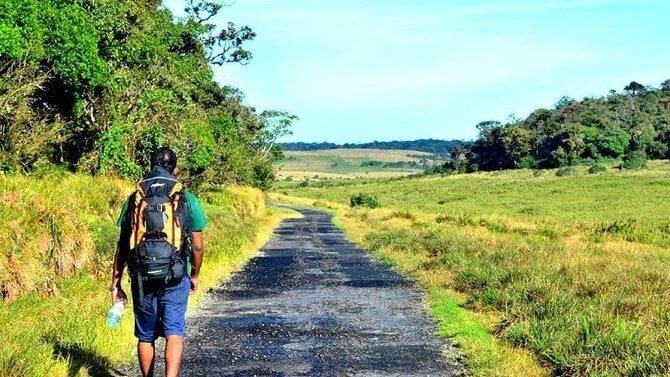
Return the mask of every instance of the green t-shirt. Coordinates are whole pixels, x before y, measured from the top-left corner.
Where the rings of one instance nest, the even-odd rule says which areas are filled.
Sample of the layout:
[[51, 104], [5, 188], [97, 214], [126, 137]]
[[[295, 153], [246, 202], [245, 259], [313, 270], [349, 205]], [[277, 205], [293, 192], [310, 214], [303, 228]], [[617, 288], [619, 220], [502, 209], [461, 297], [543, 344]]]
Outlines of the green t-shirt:
[[[195, 195], [188, 190], [184, 190], [184, 197], [187, 203], [189, 210], [191, 218], [191, 232], [199, 232], [203, 230], [207, 225], [207, 219], [203, 209]], [[123, 205], [119, 217], [117, 221], [117, 226], [121, 227], [124, 218], [128, 209], [128, 200], [126, 200]]]

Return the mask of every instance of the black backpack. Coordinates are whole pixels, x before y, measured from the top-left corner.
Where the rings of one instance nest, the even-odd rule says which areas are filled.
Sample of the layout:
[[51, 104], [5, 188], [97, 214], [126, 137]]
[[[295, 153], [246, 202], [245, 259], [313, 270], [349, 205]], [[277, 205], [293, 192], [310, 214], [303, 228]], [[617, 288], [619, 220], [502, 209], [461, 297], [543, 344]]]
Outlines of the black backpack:
[[128, 223], [130, 227], [129, 244], [130, 255], [129, 262], [129, 272], [138, 282], [141, 294], [144, 283], [167, 284], [179, 281], [186, 275], [186, 252], [190, 243], [190, 216], [187, 203], [184, 197], [182, 184], [164, 169], [157, 167], [138, 182], [137, 189], [130, 199], [127, 213], [130, 217]]

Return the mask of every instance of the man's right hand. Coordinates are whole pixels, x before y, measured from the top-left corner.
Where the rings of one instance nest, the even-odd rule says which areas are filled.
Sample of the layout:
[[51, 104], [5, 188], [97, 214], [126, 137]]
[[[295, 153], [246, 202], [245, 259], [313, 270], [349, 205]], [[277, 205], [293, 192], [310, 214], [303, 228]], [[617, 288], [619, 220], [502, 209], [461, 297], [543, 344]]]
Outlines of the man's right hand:
[[112, 290], [112, 305], [113, 305], [122, 300], [125, 300], [127, 303], [127, 296], [125, 292], [119, 287]]
[[198, 287], [199, 280], [198, 276], [191, 276], [190, 281], [190, 290], [189, 294], [193, 294], [197, 291]]

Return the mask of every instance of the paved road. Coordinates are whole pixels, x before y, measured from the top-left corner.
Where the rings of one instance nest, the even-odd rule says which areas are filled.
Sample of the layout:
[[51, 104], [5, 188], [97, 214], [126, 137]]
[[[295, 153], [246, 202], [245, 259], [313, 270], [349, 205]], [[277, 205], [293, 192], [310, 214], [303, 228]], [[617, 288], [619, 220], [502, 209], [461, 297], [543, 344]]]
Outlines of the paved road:
[[434, 336], [435, 326], [428, 316], [419, 291], [407, 280], [346, 241], [342, 234], [333, 224], [328, 214], [300, 208], [304, 218], [285, 221], [275, 232], [275, 236], [243, 270], [233, 275], [230, 281], [207, 296], [195, 316], [190, 317], [182, 376], [456, 376], [461, 368], [452, 366], [443, 358], [444, 342]]

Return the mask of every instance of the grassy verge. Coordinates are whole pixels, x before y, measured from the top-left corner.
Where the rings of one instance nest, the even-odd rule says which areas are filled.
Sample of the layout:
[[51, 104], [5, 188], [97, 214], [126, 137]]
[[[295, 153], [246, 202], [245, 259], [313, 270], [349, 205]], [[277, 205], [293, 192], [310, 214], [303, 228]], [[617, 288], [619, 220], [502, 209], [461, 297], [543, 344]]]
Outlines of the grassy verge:
[[[431, 311], [438, 324], [439, 335], [447, 337], [455, 345], [463, 349], [468, 369], [476, 376], [545, 376], [549, 374], [529, 352], [515, 348], [496, 338], [493, 333], [496, 313], [492, 311], [479, 313], [466, 308], [467, 299], [465, 295], [449, 288], [446, 284], [451, 274], [440, 271], [423, 269], [427, 259], [409, 249], [404, 252], [390, 248], [375, 248], [366, 240], [378, 231], [378, 221], [370, 221], [375, 218], [393, 216], [392, 211], [382, 210], [353, 210], [339, 203], [272, 193], [269, 198], [277, 201], [327, 210], [335, 215], [335, 223], [344, 230], [348, 238], [369, 250], [376, 257], [415, 279], [425, 289], [427, 301]], [[397, 224], [400, 229], [408, 225], [406, 221], [399, 220]]]
[[[667, 191], [670, 174], [667, 163], [657, 162], [649, 170], [591, 175], [581, 172], [575, 177], [558, 177], [548, 171], [538, 175], [527, 171], [480, 174], [454, 177], [417, 179], [289, 190], [283, 200], [339, 208], [339, 221], [352, 239], [417, 278], [426, 289], [432, 309], [441, 324], [443, 333], [453, 337], [466, 351], [468, 364], [476, 376], [511, 376], [552, 374], [583, 376], [620, 376], [665, 375], [670, 373], [670, 280], [666, 271], [670, 260]], [[351, 196], [360, 192], [377, 196], [384, 208], [372, 210], [344, 206]]]
[[[119, 329], [109, 330], [103, 321], [109, 308], [108, 277], [117, 232], [114, 223], [121, 201], [132, 188], [120, 181], [74, 175], [60, 177], [48, 177], [40, 180], [20, 177], [4, 177], [2, 197], [6, 204], [0, 214], [0, 221], [15, 231], [0, 239], [3, 251], [0, 265], [7, 269], [9, 276], [2, 274], [4, 292], [11, 292], [0, 305], [0, 330], [3, 340], [0, 344], [0, 376], [107, 376], [114, 365], [131, 361], [134, 357], [134, 344], [132, 311], [126, 311]], [[203, 293], [244, 263], [259, 245], [267, 240], [273, 228], [290, 213], [265, 208], [262, 193], [249, 188], [234, 187], [221, 191], [203, 193], [200, 197], [211, 224], [205, 231], [206, 253], [199, 293], [191, 300], [190, 307], [196, 306]], [[59, 260], [72, 261], [71, 269], [62, 269]]]

